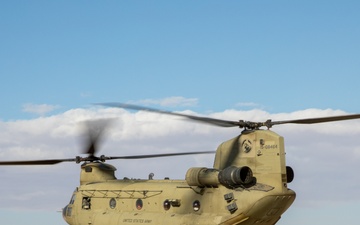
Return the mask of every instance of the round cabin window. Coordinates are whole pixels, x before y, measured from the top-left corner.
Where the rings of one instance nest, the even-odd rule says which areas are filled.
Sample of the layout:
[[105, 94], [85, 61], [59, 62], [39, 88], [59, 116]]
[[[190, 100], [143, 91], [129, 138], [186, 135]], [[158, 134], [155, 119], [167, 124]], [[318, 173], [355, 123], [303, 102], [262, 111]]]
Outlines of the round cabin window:
[[165, 210], [169, 210], [171, 206], [171, 204], [169, 200], [168, 199], [164, 201], [163, 206]]
[[109, 205], [111, 209], [114, 209], [116, 206], [116, 199], [112, 198], [111, 198], [109, 202]]
[[143, 201], [141, 199], [137, 199], [136, 204], [136, 208], [139, 210], [141, 210], [143, 206]]
[[193, 210], [196, 211], [196, 212], [200, 210], [200, 202], [197, 200], [196, 199], [193, 203]]

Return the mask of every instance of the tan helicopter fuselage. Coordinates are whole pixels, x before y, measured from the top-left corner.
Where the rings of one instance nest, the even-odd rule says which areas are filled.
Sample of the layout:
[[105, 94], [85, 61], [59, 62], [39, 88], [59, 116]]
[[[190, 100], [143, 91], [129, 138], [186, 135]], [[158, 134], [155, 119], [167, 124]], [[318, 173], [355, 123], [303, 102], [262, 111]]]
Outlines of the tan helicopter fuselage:
[[282, 137], [271, 131], [265, 130], [256, 130], [252, 131], [244, 131], [241, 135], [223, 143], [217, 149], [213, 168], [189, 168], [185, 180], [152, 180], [116, 179], [114, 167], [108, 164], [97, 162], [82, 164], [80, 185], [74, 192], [70, 202], [63, 210], [63, 215], [66, 222], [71, 225], [97, 225], [148, 224], [159, 225], [163, 224], [182, 225], [210, 225], [214, 224], [231, 225], [239, 224], [244, 225], [254, 224], [269, 225], [274, 225], [295, 199], [295, 192], [287, 188], [288, 181], [292, 180], [292, 170], [286, 167], [285, 160], [284, 142]]

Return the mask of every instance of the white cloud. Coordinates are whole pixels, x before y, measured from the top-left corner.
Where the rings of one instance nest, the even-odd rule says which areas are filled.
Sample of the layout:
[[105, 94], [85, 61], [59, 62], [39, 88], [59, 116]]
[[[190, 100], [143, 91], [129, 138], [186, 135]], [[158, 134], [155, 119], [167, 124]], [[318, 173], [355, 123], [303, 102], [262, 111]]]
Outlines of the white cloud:
[[23, 111], [26, 112], [32, 113], [38, 115], [43, 116], [52, 111], [59, 108], [59, 106], [58, 105], [40, 104], [39, 104], [28, 103], [23, 105]]
[[259, 104], [252, 102], [240, 102], [235, 105], [239, 107], [255, 108], [262, 108]]
[[175, 97], [171, 97], [160, 99], [146, 99], [134, 102], [133, 101], [134, 104], [147, 105], [151, 105], [170, 106], [194, 106], [198, 104], [198, 99], [196, 98], [186, 98], [179, 96], [173, 96]]
[[[71, 158], [81, 154], [82, 147], [79, 139], [81, 135], [81, 122], [89, 119], [116, 118], [115, 123], [111, 126], [107, 137], [104, 141], [99, 153], [111, 156], [161, 153], [216, 150], [217, 146], [222, 142], [238, 135], [242, 131], [237, 128], [223, 128], [192, 122], [166, 115], [143, 112], [129, 112], [121, 109], [107, 108], [95, 108], [91, 109], [73, 109], [58, 115], [28, 120], [23, 120], [0, 123], [0, 160], [15, 160], [57, 158]], [[312, 125], [287, 125], [275, 126], [272, 130], [285, 137], [285, 141], [288, 164], [295, 169], [295, 180], [289, 186], [298, 193], [296, 204], [305, 207], [321, 206], [351, 201], [360, 201], [360, 178], [353, 171], [360, 171], [360, 157], [358, 143], [358, 138], [360, 134], [360, 120], [338, 122]], [[67, 203], [73, 189], [78, 185], [79, 165], [72, 163], [64, 163], [53, 166], [25, 167], [0, 167], [0, 178], [3, 182], [0, 188], [0, 208], [19, 208], [30, 209], [34, 208], [34, 201], [36, 197], [36, 208], [52, 208], [56, 210]], [[179, 157], [130, 161], [122, 160], [109, 162], [118, 168], [117, 177], [121, 178], [125, 177], [146, 178], [150, 172], [155, 173], [155, 179], [166, 177], [183, 179], [188, 168], [199, 166], [212, 167], [214, 155], [203, 155], [201, 156], [186, 156], [185, 160]], [[199, 116], [206, 116], [237, 121], [238, 120], [264, 121], [268, 119], [282, 120], [338, 115], [346, 112], [334, 110], [328, 110], [309, 109], [291, 113], [273, 114], [260, 110], [239, 111], [229, 110]], [[49, 191], [60, 194], [51, 196], [52, 201], [49, 201], [49, 196], [40, 194]], [[9, 196], [16, 196], [20, 198], [13, 197], [9, 202]], [[189, 111], [183, 111], [187, 113], [194, 113]]]

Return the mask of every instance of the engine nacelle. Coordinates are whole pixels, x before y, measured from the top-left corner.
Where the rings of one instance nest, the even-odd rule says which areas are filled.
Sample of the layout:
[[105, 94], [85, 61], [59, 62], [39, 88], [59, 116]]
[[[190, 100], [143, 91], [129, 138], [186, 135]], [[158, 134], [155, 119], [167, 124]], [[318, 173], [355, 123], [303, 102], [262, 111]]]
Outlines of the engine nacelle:
[[219, 177], [218, 175], [219, 181], [220, 183], [229, 188], [233, 188], [241, 186], [250, 186], [255, 184], [256, 180], [253, 176], [252, 170], [248, 167], [247, 166], [241, 167], [230, 166], [219, 172]]
[[215, 169], [211, 169], [203, 167], [193, 167], [188, 170], [186, 174], [186, 178], [185, 178], [189, 186], [196, 186], [205, 187], [203, 186], [210, 187], [217, 187], [219, 184], [218, 178], [219, 170]]
[[216, 169], [211, 169], [203, 167], [197, 167], [191, 168], [187, 171], [186, 176], [186, 180], [189, 186], [209, 187], [216, 187], [221, 184], [229, 188], [235, 188], [241, 186], [250, 186], [255, 184], [257, 179], [253, 177], [252, 171], [248, 166], [240, 167], [231, 166], [220, 171]]

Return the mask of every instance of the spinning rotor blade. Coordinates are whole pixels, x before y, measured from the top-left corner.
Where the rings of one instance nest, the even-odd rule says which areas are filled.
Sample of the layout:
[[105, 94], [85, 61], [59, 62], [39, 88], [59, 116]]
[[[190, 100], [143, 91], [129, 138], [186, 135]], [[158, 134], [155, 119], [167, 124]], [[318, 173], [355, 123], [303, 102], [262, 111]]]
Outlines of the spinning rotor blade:
[[64, 162], [76, 162], [76, 163], [92, 161], [102, 161], [118, 159], [139, 159], [152, 158], [167, 157], [178, 156], [187, 155], [204, 154], [208, 154], [215, 153], [215, 151], [204, 151], [200, 152], [190, 152], [176, 153], [154, 154], [145, 155], [123, 156], [118, 156], [112, 157], [102, 156], [98, 157], [92, 156], [83, 158], [78, 156], [78, 157], [71, 159], [51, 159], [39, 160], [17, 161], [0, 161], [0, 166], [7, 166], [24, 165], [22, 166], [31, 165], [52, 165]]
[[301, 119], [290, 120], [278, 121], [274, 121], [268, 120], [264, 122], [255, 122], [239, 120], [240, 121], [232, 121], [226, 120], [216, 119], [205, 117], [193, 116], [185, 114], [166, 111], [145, 107], [130, 104], [120, 103], [100, 103], [99, 105], [110, 107], [114, 107], [135, 110], [139, 110], [152, 112], [183, 117], [193, 120], [213, 125], [217, 126], [226, 127], [233, 127], [237, 126], [241, 128], [250, 129], [257, 129], [261, 127], [265, 127], [270, 128], [274, 125], [288, 124], [292, 123], [293, 124], [311, 124], [338, 121], [356, 119], [360, 119], [360, 114], [347, 115], [315, 118]]
[[76, 161], [76, 159], [49, 159], [47, 160], [38, 160], [20, 161], [4, 161], [0, 162], [0, 166], [7, 165], [52, 165], [57, 164], [63, 162], [67, 162]]
[[166, 157], [179, 156], [186, 155], [203, 154], [209, 154], [217, 152], [215, 151], [204, 151], [200, 152], [190, 152], [176, 153], [158, 154], [141, 155], [127, 156], [106, 157], [105, 158], [106, 160], [119, 159], [138, 159], [153, 158]]
[[22, 166], [31, 165], [52, 165], [64, 162], [77, 162], [75, 163], [86, 162], [103, 161], [114, 159], [142, 159], [147, 158], [166, 157], [186, 155], [203, 154], [216, 153], [213, 151], [193, 152], [175, 153], [156, 154], [127, 156], [120, 156], [112, 157], [102, 156], [98, 157], [94, 155], [98, 152], [98, 147], [99, 143], [110, 123], [114, 119], [101, 119], [97, 120], [92, 120], [84, 122], [86, 134], [85, 136], [86, 140], [84, 144], [85, 147], [83, 153], [89, 155], [86, 157], [82, 157], [78, 156], [74, 158], [68, 159], [51, 159], [35, 160], [13, 161], [0, 161], [0, 166], [7, 166], [24, 165]]
[[84, 122], [85, 127], [86, 139], [84, 145], [85, 146], [83, 153], [89, 155], [89, 157], [94, 157], [95, 153], [98, 152], [98, 146], [100, 141], [109, 125], [112, 120], [113, 119], [100, 119], [96, 120], [92, 120]]
[[297, 124], [312, 124], [328, 122], [332, 122], [345, 120], [360, 119], [360, 114], [354, 114], [352, 115], [333, 116], [329, 117], [312, 118], [304, 119], [299, 119], [283, 121], [276, 121], [270, 122], [271, 125], [290, 124], [288, 123]]
[[121, 108], [133, 110], [145, 111], [176, 116], [184, 117], [201, 122], [217, 126], [226, 127], [231, 127], [238, 126], [240, 125], [238, 121], [232, 121], [217, 119], [212, 118], [195, 116], [179, 113], [161, 110], [156, 109], [152, 108], [139, 106], [130, 104], [118, 103], [100, 103], [96, 105], [101, 105], [103, 106]]

